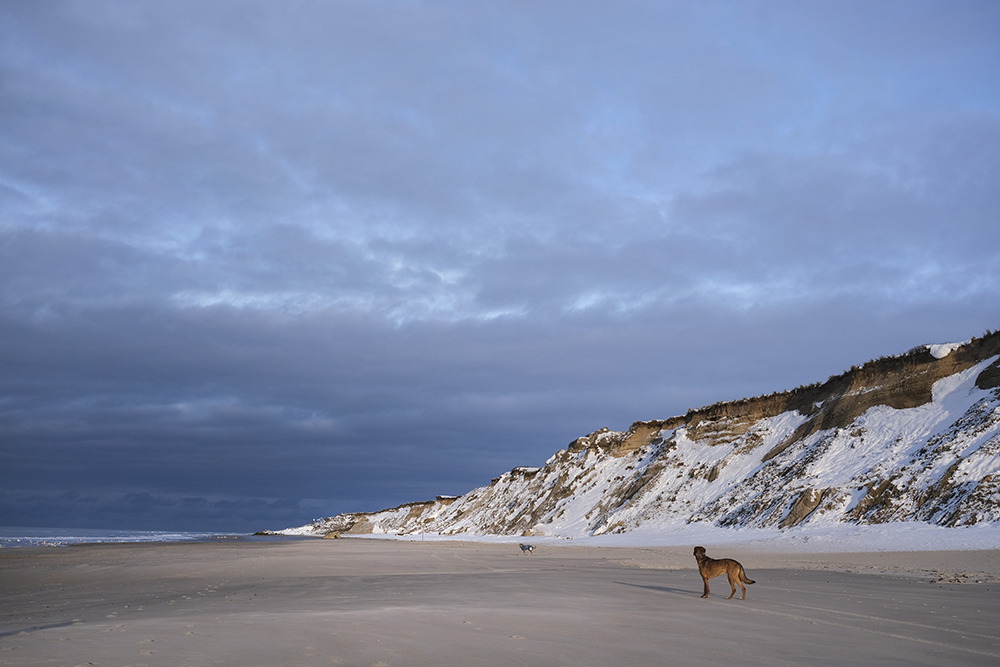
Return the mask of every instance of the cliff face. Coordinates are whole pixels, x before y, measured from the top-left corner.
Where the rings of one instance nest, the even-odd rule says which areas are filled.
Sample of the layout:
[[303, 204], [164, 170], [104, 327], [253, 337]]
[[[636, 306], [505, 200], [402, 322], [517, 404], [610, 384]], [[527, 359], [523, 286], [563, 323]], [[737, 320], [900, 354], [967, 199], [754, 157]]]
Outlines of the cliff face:
[[670, 419], [634, 423], [627, 432], [600, 430], [575, 440], [539, 468], [516, 468], [458, 498], [444, 498], [371, 513], [340, 515], [282, 532], [320, 534], [335, 530], [343, 533], [555, 535], [571, 537], [706, 522], [721, 526], [782, 527], [828, 522], [877, 523], [917, 520], [948, 526], [1000, 521], [1000, 332], [956, 346], [922, 346], [903, 355], [873, 361], [821, 383], [787, 392], [707, 406]]

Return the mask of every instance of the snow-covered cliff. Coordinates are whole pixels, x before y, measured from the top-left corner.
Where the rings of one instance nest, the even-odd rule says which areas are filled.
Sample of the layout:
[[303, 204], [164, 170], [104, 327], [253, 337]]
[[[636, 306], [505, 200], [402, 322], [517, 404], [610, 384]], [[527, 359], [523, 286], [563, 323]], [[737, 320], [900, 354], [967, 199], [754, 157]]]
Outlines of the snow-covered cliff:
[[600, 430], [577, 439], [538, 468], [516, 468], [458, 498], [444, 497], [372, 513], [342, 514], [278, 533], [323, 535], [334, 531], [347, 534], [545, 535], [572, 537], [673, 527], [701, 522], [719, 526], [773, 528], [807, 525], [920, 521], [949, 527], [1000, 521], [1000, 332], [962, 343], [922, 346], [900, 356], [875, 360], [821, 383], [782, 393], [707, 406], [670, 419], [634, 423], [628, 431]]

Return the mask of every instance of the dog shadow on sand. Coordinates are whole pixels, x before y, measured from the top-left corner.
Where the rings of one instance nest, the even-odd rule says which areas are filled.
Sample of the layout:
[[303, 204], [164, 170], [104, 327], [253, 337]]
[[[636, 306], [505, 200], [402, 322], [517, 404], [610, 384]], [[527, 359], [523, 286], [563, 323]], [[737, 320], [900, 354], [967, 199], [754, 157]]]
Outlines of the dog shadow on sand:
[[616, 581], [611, 583], [661, 592], [692, 596], [700, 597], [701, 593], [695, 590], [695, 591], [664, 586], [645, 585]]

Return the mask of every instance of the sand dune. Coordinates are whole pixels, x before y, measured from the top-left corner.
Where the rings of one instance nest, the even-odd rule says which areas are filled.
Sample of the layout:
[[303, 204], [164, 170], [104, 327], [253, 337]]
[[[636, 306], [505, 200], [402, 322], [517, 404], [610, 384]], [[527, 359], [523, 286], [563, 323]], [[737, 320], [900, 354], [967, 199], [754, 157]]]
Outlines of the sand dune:
[[713, 596], [705, 600], [689, 547], [620, 548], [540, 545], [535, 555], [522, 555], [516, 544], [345, 539], [277, 543], [117, 544], [0, 551], [0, 665], [441, 665], [782, 665], [821, 664], [996, 665], [1000, 659], [1000, 551], [777, 555], [736, 546], [709, 548], [709, 556], [739, 558], [757, 584], [748, 587], [747, 601], [725, 600], [729, 588], [723, 579], [713, 580]]

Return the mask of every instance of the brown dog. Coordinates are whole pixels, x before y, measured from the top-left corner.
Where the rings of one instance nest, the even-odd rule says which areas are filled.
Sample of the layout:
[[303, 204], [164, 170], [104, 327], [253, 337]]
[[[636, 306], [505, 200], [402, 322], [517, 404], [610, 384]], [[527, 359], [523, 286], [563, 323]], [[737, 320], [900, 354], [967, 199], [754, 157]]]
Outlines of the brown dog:
[[732, 592], [728, 599], [735, 595], [737, 583], [744, 592], [740, 600], [745, 600], [746, 590], [744, 583], [754, 585], [755, 581], [746, 576], [743, 566], [738, 562], [732, 559], [713, 559], [706, 556], [706, 548], [697, 545], [694, 549], [694, 555], [697, 561], [700, 574], [704, 582], [704, 591], [703, 598], [707, 598], [709, 594], [709, 579], [724, 574], [728, 575], [728, 580], [732, 588]]

